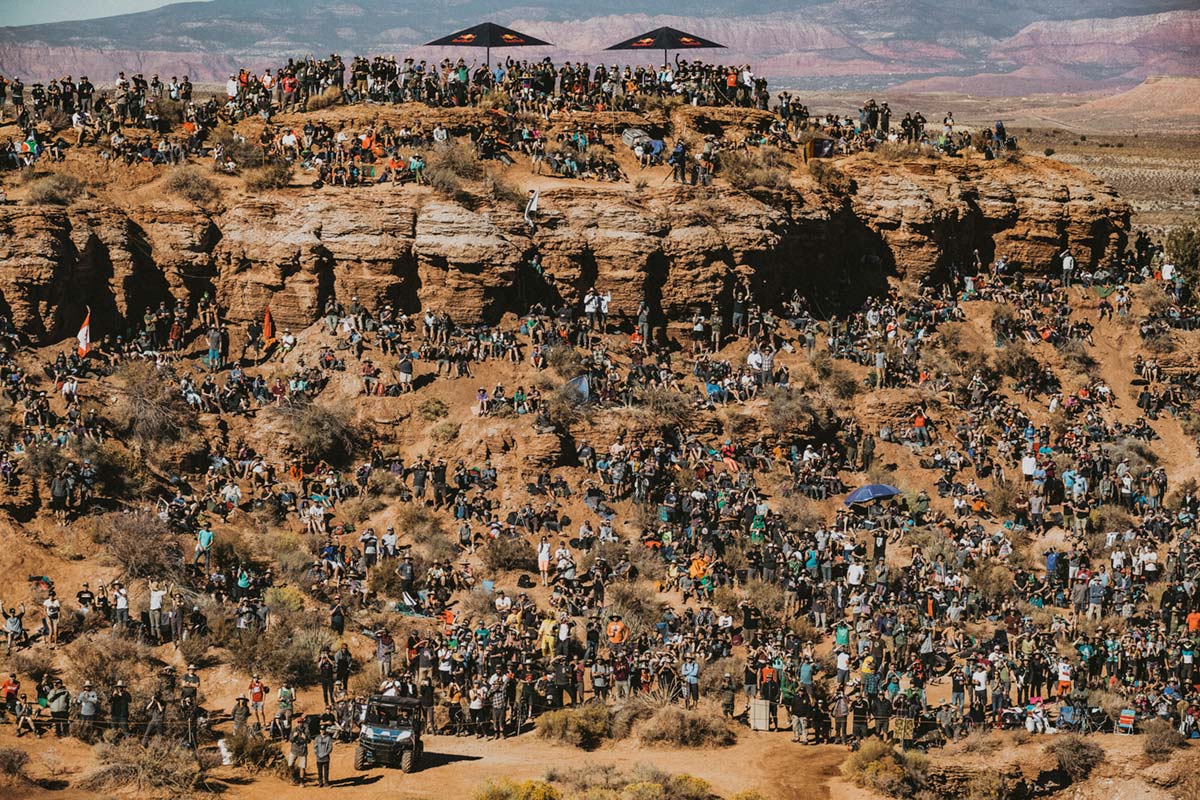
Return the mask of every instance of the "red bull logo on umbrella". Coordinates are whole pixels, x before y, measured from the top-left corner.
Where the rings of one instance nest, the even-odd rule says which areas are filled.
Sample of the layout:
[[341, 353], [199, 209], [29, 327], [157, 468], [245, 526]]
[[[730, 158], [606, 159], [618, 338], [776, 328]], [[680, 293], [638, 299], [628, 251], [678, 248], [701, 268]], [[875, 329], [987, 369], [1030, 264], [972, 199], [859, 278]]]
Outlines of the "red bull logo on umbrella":
[[654, 46], [655, 41], [653, 37], [645, 37], [631, 43], [630, 47], [649, 47]]
[[522, 37], [512, 34], [502, 34], [500, 38], [506, 43], [514, 44], [518, 43], [522, 43], [525, 41]]
[[452, 41], [452, 43], [467, 44], [474, 41], [476, 39], [476, 35], [472, 33], [468, 33], [455, 37]]

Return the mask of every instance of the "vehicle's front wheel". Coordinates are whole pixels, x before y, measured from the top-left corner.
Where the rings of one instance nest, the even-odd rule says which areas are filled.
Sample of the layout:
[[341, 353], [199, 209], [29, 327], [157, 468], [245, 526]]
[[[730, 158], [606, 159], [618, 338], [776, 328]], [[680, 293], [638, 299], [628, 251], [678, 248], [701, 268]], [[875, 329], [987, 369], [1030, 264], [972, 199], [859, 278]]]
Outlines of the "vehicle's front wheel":
[[402, 772], [406, 773], [410, 773], [414, 770], [416, 763], [415, 750], [409, 749], [402, 751], [400, 765]]
[[361, 771], [367, 769], [367, 755], [364, 747], [360, 743], [355, 750], [353, 764], [354, 770]]

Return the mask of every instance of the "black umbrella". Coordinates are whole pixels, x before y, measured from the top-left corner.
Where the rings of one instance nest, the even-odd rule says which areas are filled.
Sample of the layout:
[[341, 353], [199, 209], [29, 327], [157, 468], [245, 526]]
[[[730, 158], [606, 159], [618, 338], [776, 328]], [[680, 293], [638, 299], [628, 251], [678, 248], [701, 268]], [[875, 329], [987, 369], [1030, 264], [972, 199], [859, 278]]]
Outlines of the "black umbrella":
[[490, 48], [497, 47], [545, 46], [552, 44], [531, 36], [490, 22], [486, 22], [429, 42], [426, 46], [467, 47], [485, 47], [487, 51], [485, 63], [490, 65]]
[[714, 48], [724, 48], [724, 45], [679, 30], [671, 27], [661, 27], [606, 48], [608, 50], [649, 50], [662, 49], [664, 54], [664, 66], [667, 62], [667, 50]]

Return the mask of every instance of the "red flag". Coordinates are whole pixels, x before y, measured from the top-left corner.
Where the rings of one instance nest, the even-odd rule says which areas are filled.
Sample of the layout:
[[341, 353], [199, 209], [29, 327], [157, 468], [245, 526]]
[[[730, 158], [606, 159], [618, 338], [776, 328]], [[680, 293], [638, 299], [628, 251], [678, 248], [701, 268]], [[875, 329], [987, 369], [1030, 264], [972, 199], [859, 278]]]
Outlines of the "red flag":
[[86, 357], [90, 351], [91, 347], [90, 332], [90, 307], [88, 307], [86, 316], [77, 335], [78, 347], [77, 346], [78, 355], [82, 358]]
[[268, 305], [265, 311], [263, 325], [263, 337], [265, 346], [269, 346], [276, 342], [275, 327], [271, 313]]

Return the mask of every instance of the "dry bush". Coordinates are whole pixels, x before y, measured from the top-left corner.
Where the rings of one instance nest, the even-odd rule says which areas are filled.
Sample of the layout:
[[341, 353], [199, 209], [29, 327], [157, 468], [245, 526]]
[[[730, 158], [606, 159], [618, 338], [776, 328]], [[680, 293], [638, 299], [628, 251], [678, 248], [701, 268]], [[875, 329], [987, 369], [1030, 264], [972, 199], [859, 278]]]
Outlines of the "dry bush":
[[986, 754], [994, 752], [999, 746], [999, 742], [985, 730], [981, 729], [971, 732], [963, 741], [962, 747], [964, 751], [969, 753]]
[[884, 141], [878, 144], [873, 151], [880, 160], [887, 161], [904, 161], [921, 157], [923, 153], [920, 144]]
[[0, 775], [9, 778], [24, 778], [26, 767], [29, 761], [29, 754], [17, 747], [1, 746], [0, 751]]
[[230, 126], [226, 124], [221, 124], [216, 127], [209, 138], [211, 145], [221, 145], [226, 160], [230, 160], [239, 168], [260, 166], [264, 163], [265, 153], [264, 149], [249, 141]]
[[321, 648], [333, 646], [332, 634], [317, 615], [296, 610], [287, 606], [276, 607], [270, 601], [271, 620], [266, 632], [259, 634], [234, 635], [228, 644], [231, 665], [243, 674], [263, 673], [277, 680], [287, 680], [298, 686], [311, 685], [318, 680], [316, 664]]
[[184, 399], [177, 385], [150, 363], [143, 361], [131, 361], [121, 366], [113, 375], [120, 385], [110, 408], [111, 417], [118, 431], [131, 437], [143, 447], [185, 440], [198, 429], [195, 414]]
[[1180, 272], [1189, 277], [1194, 277], [1200, 266], [1200, 220], [1195, 220], [1188, 224], [1182, 224], [1174, 227], [1167, 235], [1165, 246], [1166, 252]]
[[511, 570], [522, 570], [533, 571], [537, 569], [537, 552], [531, 544], [522, 538], [502, 536], [493, 540], [484, 547], [481, 554], [484, 565], [492, 573]]
[[804, 494], [794, 494], [780, 499], [777, 510], [790, 531], [812, 531], [824, 523], [825, 515], [819, 504]]
[[1176, 750], [1187, 746], [1187, 741], [1170, 722], [1160, 719], [1155, 719], [1147, 722], [1143, 729], [1143, 750], [1150, 759], [1156, 762], [1168, 760]]
[[678, 705], [663, 705], [639, 726], [638, 735], [643, 742], [674, 747], [716, 747], [733, 745], [736, 740], [736, 735], [727, 723], [722, 710], [716, 702], [706, 700], [698, 703], [694, 708], [686, 709]]
[[855, 396], [859, 390], [859, 382], [847, 368], [832, 357], [828, 351], [817, 351], [810, 358], [810, 363], [821, 386], [829, 389], [836, 398], [846, 400]]
[[341, 89], [335, 86], [331, 86], [326, 88], [323, 92], [317, 95], [311, 95], [307, 100], [305, 104], [305, 109], [310, 112], [324, 109], [342, 103], [343, 93]]
[[772, 147], [762, 147], [756, 150], [739, 150], [720, 153], [720, 171], [732, 186], [743, 191], [750, 191], [758, 189], [783, 189], [790, 186], [789, 173], [790, 168], [781, 151]]
[[178, 797], [189, 796], [203, 784], [203, 774], [196, 754], [182, 746], [163, 739], [157, 739], [143, 748], [136, 738], [127, 738], [114, 743], [103, 743], [94, 748], [100, 766], [75, 784], [86, 791], [116, 790], [134, 787], [140, 792], [163, 797]]
[[271, 412], [274, 417], [280, 420], [295, 450], [310, 462], [324, 461], [337, 465], [347, 462], [364, 440], [363, 432], [355, 425], [344, 408], [335, 409], [311, 402], [305, 402], [275, 407]]
[[860, 786], [895, 798], [911, 798], [924, 787], [927, 759], [922, 755], [895, 750], [892, 744], [872, 738], [863, 742], [859, 750], [850, 754], [842, 765], [842, 771], [851, 781]]
[[639, 415], [643, 415], [650, 424], [663, 430], [686, 426], [694, 420], [695, 412], [687, 397], [677, 392], [657, 387], [647, 387], [636, 392], [634, 403], [634, 407]]
[[564, 343], [544, 348], [543, 352], [548, 366], [561, 377], [568, 379], [576, 377], [581, 371], [580, 357], [574, 347], [569, 344]]
[[418, 405], [416, 410], [419, 417], [428, 422], [433, 422], [448, 416], [449, 412], [449, 408], [445, 402], [438, 398], [434, 397], [430, 397], [425, 399]]
[[488, 175], [484, 181], [484, 194], [492, 202], [498, 206], [506, 206], [518, 211], [523, 211], [527, 205], [528, 199], [524, 193], [500, 176], [494, 175]]
[[425, 170], [425, 176], [431, 186], [441, 193], [451, 197], [457, 196], [461, 191], [461, 181], [479, 181], [485, 176], [484, 168], [473, 145], [467, 140], [457, 139], [445, 147], [435, 149], [429, 156]]
[[[431, 431], [431, 437], [433, 441], [439, 444], [446, 445], [458, 438], [461, 430], [461, 424], [446, 421], [435, 425]], [[511, 408], [508, 406], [503, 406], [503, 408]]]
[[1039, 363], [1027, 343], [1023, 340], [1016, 340], [1003, 347], [995, 354], [994, 361], [998, 372], [1010, 378], [1021, 378], [1040, 367]]
[[219, 192], [217, 186], [208, 176], [205, 171], [196, 166], [191, 165], [175, 166], [168, 172], [165, 181], [166, 188], [171, 192], [192, 201], [200, 203], [207, 202], [215, 198]]
[[32, 678], [35, 682], [46, 676], [52, 679], [61, 675], [60, 671], [55, 662], [54, 653], [42, 650], [25, 649], [16, 651], [6, 656], [6, 666], [9, 671]]
[[28, 184], [27, 195], [27, 202], [32, 204], [69, 205], [81, 196], [85, 189], [84, 184], [78, 179], [70, 175], [52, 174], [33, 180]]
[[1064, 734], [1055, 737], [1047, 747], [1046, 752], [1054, 756], [1060, 769], [1069, 775], [1073, 782], [1081, 781], [1091, 773], [1093, 769], [1105, 760], [1105, 753], [1102, 747], [1077, 734]]
[[476, 790], [472, 795], [472, 800], [562, 800], [562, 795], [556, 788], [546, 781], [530, 780], [519, 782], [505, 778], [490, 781]]
[[1004, 776], [994, 771], [980, 771], [972, 776], [967, 784], [966, 793], [964, 800], [1009, 800], [1012, 796], [1012, 788]]
[[112, 512], [95, 519], [92, 524], [92, 539], [103, 547], [109, 559], [121, 568], [125, 579], [147, 579], [168, 580], [178, 576], [185, 556], [179, 539], [156, 514], [148, 511]]
[[114, 686], [117, 680], [123, 680], [132, 686], [149, 677], [151, 666], [159, 663], [148, 646], [115, 629], [106, 630], [78, 639], [69, 646], [68, 651], [70, 658], [67, 669], [66, 684], [78, 688], [89, 680], [99, 689]]
[[568, 744], [587, 750], [595, 749], [603, 740], [611, 737], [612, 715], [608, 707], [601, 703], [589, 703], [581, 705], [569, 707], [545, 713], [537, 719], [537, 733], [542, 738]]
[[831, 162], [823, 159], [811, 159], [808, 164], [808, 170], [819, 186], [833, 194], [842, 195], [849, 195], [854, 193], [856, 189], [855, 182]]
[[261, 736], [243, 733], [235, 736], [229, 736], [224, 739], [234, 765], [252, 767], [259, 770], [270, 768], [282, 760], [282, 752], [279, 745], [271, 740]]
[[831, 420], [828, 405], [816, 402], [816, 398], [804, 392], [775, 388], [769, 392], [767, 406], [765, 412], [765, 422], [772, 432], [781, 435], [807, 434], [827, 426]]
[[284, 161], [274, 161], [247, 171], [244, 180], [247, 189], [254, 192], [260, 192], [283, 189], [290, 185], [293, 173], [292, 165]]

